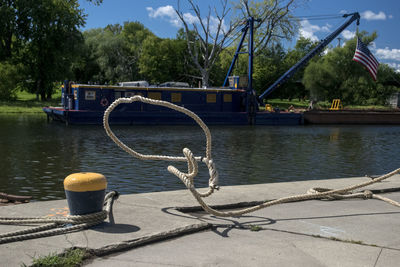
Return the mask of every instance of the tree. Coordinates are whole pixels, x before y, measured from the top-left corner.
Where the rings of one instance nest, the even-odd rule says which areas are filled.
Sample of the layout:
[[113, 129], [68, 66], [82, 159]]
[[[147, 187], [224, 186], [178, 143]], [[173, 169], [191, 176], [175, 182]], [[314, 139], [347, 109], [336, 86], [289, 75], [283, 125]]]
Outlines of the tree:
[[[385, 104], [388, 96], [396, 89], [392, 86], [385, 86], [383, 78], [380, 74], [387, 72], [383, 64], [378, 69], [378, 81], [374, 82], [367, 71], [358, 63], [352, 60], [356, 46], [356, 37], [354, 39], [347, 41], [344, 47], [336, 47], [318, 60], [310, 63], [305, 71], [303, 81], [306, 89], [310, 91], [311, 98], [318, 100], [325, 100], [332, 101], [332, 99], [339, 98], [345, 103], [350, 104]], [[375, 32], [368, 36], [365, 31], [358, 35], [366, 45], [371, 42], [378, 36]]]
[[22, 52], [22, 61], [28, 68], [26, 86], [30, 92], [40, 95], [42, 100], [51, 98], [54, 86], [54, 82], [62, 80], [66, 78], [70, 69], [72, 59], [77, 53], [78, 44], [83, 41], [79, 27], [84, 25], [84, 17], [77, 0], [64, 1], [62, 0], [44, 0], [39, 2], [31, 0], [25, 0], [25, 5], [23, 8], [27, 9], [25, 18], [29, 23], [30, 27], [24, 38], [24, 48]]
[[[79, 7], [78, 0], [43, 0], [39, 1], [29, 0], [0, 0], [0, 63], [10, 68], [10, 73], [12, 73], [12, 69], [17, 69], [19, 80], [15, 81], [14, 86], [9, 90], [12, 91], [20, 84], [23, 89], [41, 96], [42, 100], [51, 97], [53, 89], [55, 83], [65, 79], [71, 77], [71, 73], [70, 69], [72, 62], [77, 55], [77, 51], [82, 48], [83, 39], [79, 27], [83, 26], [85, 21], [85, 16]], [[101, 4], [103, 0], [86, 0], [97, 5]]]
[[208, 88], [209, 84], [210, 71], [214, 65], [225, 44], [226, 41], [237, 26], [237, 24], [230, 23], [228, 27], [225, 26], [225, 20], [230, 10], [227, 5], [227, 0], [221, 0], [221, 12], [218, 12], [214, 6], [214, 16], [212, 15], [210, 6], [207, 16], [203, 19], [199, 6], [194, 4], [193, 0], [188, 0], [192, 10], [195, 14], [195, 16], [192, 15], [188, 16], [181, 11], [178, 0], [178, 7], [175, 11], [184, 27], [187, 48], [191, 59], [200, 73], [202, 78], [202, 85]]
[[255, 43], [254, 47], [255, 53], [262, 53], [263, 50], [269, 46], [273, 46], [283, 41], [281, 40], [290, 40], [297, 32], [298, 24], [291, 10], [295, 8], [297, 3], [305, 0], [270, 0], [256, 1], [240, 0], [238, 4], [235, 5], [235, 9], [241, 13], [234, 19], [237, 21], [241, 21], [245, 18], [252, 17], [259, 21], [255, 23], [254, 28], [255, 35], [254, 39]]
[[[298, 62], [308, 53], [315, 48], [318, 42], [314, 42], [309, 39], [301, 37], [297, 41], [295, 47], [287, 52], [282, 62], [283, 68], [284, 69], [280, 75], [284, 73], [292, 67]], [[289, 98], [287, 99], [297, 98], [301, 99], [307, 96], [308, 92], [304, 86], [301, 82], [304, 75], [305, 66], [299, 69], [294, 75], [279, 88], [279, 96], [283, 98]], [[318, 60], [322, 54], [313, 57], [311, 60], [314, 61]]]
[[163, 39], [153, 36], [149, 36], [143, 43], [143, 48], [139, 63], [140, 69], [140, 73], [148, 80], [152, 83], [160, 83], [170, 81], [180, 81], [187, 77], [184, 77], [185, 69], [184, 57], [185, 45], [182, 41], [174, 39]]
[[89, 82], [114, 84], [118, 82], [127, 81], [139, 80], [143, 78], [140, 72], [139, 66], [139, 62], [143, 47], [144, 40], [150, 36], [155, 36], [152, 32], [146, 28], [139, 22], [125, 22], [123, 26], [118, 24], [106, 26], [104, 29], [100, 28], [87, 30], [83, 33], [85, 41], [83, 51], [76, 63], [74, 70], [76, 78], [85, 82]]
[[31, 26], [29, 19], [29, 5], [32, 4], [29, 0], [0, 0], [0, 61], [9, 60], [14, 56], [18, 55], [20, 49], [22, 49], [23, 42], [29, 34], [29, 30]]
[[16, 30], [17, 26], [16, 21], [17, 18], [15, 5], [14, 1], [1, 0], [0, 9], [0, 61], [3, 61], [11, 57], [12, 46], [13, 38], [13, 34]]
[[[285, 67], [283, 64], [285, 54], [284, 50], [282, 46], [278, 44], [275, 45], [260, 51], [258, 55], [255, 59], [254, 66], [254, 88], [259, 94], [263, 92], [270, 85], [277, 79], [279, 78], [281, 74], [285, 72]], [[275, 97], [280, 95], [282, 93], [281, 90], [277, 90], [274, 94]]]
[[[218, 69], [212, 72], [216, 81], [218, 85], [222, 85], [226, 77], [227, 71], [228, 71], [236, 51], [236, 47], [228, 46], [221, 52], [217, 61], [216, 65]], [[247, 76], [247, 68], [248, 56], [243, 54], [239, 54], [237, 59], [233, 70], [230, 76]], [[214, 76], [218, 75], [218, 77]]]
[[140, 59], [143, 49], [143, 43], [148, 37], [155, 36], [151, 31], [146, 28], [139, 22], [125, 22], [122, 32], [123, 37], [129, 54], [125, 61], [126, 67], [130, 77], [126, 80], [138, 80], [143, 78], [140, 73], [139, 64]]
[[71, 66], [71, 70], [74, 75], [70, 78], [74, 81], [80, 83], [88, 83], [90, 84], [97, 80], [97, 76], [100, 72], [100, 67], [97, 61], [98, 57], [97, 58], [96, 51], [98, 46], [98, 42], [96, 42], [97, 35], [103, 30], [98, 28], [94, 29], [87, 30], [83, 32], [84, 43], [80, 43], [79, 55], [75, 57], [73, 62]]
[[96, 80], [102, 84], [107, 83], [114, 84], [119, 81], [130, 80], [130, 73], [128, 65], [129, 57], [129, 52], [123, 37], [122, 34], [123, 27], [118, 24], [113, 25], [109, 25], [105, 28], [100, 30], [99, 34], [88, 40], [90, 44], [96, 47], [95, 52], [97, 65], [99, 65], [100, 71], [95, 77]]
[[4, 62], [0, 62], [0, 100], [12, 100], [16, 98], [16, 92], [18, 88], [18, 86], [22, 78], [21, 72], [22, 66], [18, 64], [11, 64], [6, 61], [2, 61]]

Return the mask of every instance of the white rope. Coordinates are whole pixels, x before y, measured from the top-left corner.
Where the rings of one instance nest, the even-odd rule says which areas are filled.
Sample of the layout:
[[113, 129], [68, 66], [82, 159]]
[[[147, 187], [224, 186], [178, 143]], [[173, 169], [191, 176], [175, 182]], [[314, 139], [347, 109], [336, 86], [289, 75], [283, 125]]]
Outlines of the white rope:
[[[211, 134], [208, 127], [205, 124], [196, 114], [189, 110], [180, 106], [178, 106], [169, 102], [151, 99], [137, 95], [129, 98], [120, 98], [114, 101], [106, 110], [104, 114], [103, 121], [104, 127], [107, 134], [116, 144], [129, 154], [141, 160], [155, 160], [178, 161], [187, 161], [189, 165], [191, 160], [188, 160], [188, 156], [184, 150], [185, 157], [181, 157], [160, 155], [146, 155], [139, 153], [127, 146], [115, 136], [109, 125], [109, 116], [116, 106], [123, 103], [132, 103], [138, 101], [149, 104], [163, 106], [185, 114], [193, 119], [202, 129], [206, 137], [206, 153], [205, 157], [194, 157], [190, 151], [190, 154], [193, 158], [193, 161], [201, 161], [208, 167], [210, 175], [209, 186], [209, 191], [205, 194], [211, 194], [213, 190], [218, 187], [218, 173], [211, 157]], [[188, 166], [190, 170], [195, 165], [193, 164]], [[197, 169], [196, 172], [191, 179], [193, 180], [194, 176], [197, 175]]]
[[55, 218], [41, 217], [0, 217], [0, 224], [9, 224], [13, 225], [28, 224], [45, 224], [36, 227], [0, 234], [0, 244], [18, 241], [61, 234], [84, 229], [101, 223], [110, 215], [111, 210], [114, 200], [118, 197], [118, 193], [116, 191], [112, 191], [105, 196], [104, 203], [104, 208], [102, 211], [94, 213], [82, 215], [70, 215], [64, 218], [62, 217]]
[[[120, 98], [114, 101], [106, 110], [104, 114], [103, 121], [104, 127], [107, 134], [116, 144], [131, 155], [142, 160], [187, 161], [188, 168], [187, 172], [183, 172], [172, 166], [168, 166], [168, 171], [178, 177], [186, 186], [205, 211], [216, 216], [225, 217], [235, 217], [277, 204], [316, 199], [334, 199], [355, 198], [355, 197], [379, 199], [396, 206], [400, 207], [400, 203], [374, 194], [368, 191], [353, 194], [349, 191], [368, 186], [386, 179], [396, 174], [400, 173], [400, 168], [372, 180], [366, 182], [353, 185], [344, 188], [332, 190], [333, 189], [314, 188], [305, 194], [291, 196], [265, 202], [259, 205], [239, 210], [224, 212], [213, 209], [204, 202], [203, 198], [212, 194], [214, 189], [218, 189], [218, 173], [211, 155], [211, 134], [208, 128], [202, 120], [194, 113], [187, 109], [165, 101], [151, 99], [136, 95], [129, 98]], [[204, 158], [200, 157], [195, 157], [191, 151], [187, 148], [183, 149], [184, 157], [179, 157], [159, 155], [145, 155], [135, 151], [120, 141], [112, 131], [109, 124], [109, 118], [110, 114], [119, 104], [126, 103], [132, 103], [137, 101], [154, 105], [162, 106], [184, 113], [193, 119], [204, 131], [206, 138], [206, 154]], [[204, 193], [197, 191], [194, 185], [194, 179], [198, 172], [198, 161], [203, 162], [209, 170], [210, 179], [208, 191]]]

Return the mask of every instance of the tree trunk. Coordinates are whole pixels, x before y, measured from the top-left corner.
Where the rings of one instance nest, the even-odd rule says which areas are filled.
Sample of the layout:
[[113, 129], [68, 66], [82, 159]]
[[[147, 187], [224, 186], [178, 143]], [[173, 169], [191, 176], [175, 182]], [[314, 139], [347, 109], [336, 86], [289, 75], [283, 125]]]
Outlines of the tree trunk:
[[201, 72], [202, 78], [202, 86], [203, 88], [207, 88], [209, 85], [209, 71], [204, 70], [204, 71]]
[[45, 92], [41, 92], [40, 95], [41, 101], [45, 101], [46, 100], [46, 96]]

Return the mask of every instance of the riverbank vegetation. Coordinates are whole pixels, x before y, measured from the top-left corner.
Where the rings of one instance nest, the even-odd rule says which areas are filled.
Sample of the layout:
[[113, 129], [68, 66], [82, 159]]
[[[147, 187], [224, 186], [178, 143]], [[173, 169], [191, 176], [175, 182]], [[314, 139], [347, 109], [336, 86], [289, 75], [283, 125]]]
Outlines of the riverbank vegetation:
[[[83, 31], [79, 29], [85, 24], [86, 15], [79, 5], [78, 0], [43, 0], [39, 6], [36, 2], [21, 0], [11, 0], [5, 2], [0, 9], [0, 90], [0, 112], [19, 112], [25, 108], [40, 112], [40, 107], [48, 105], [57, 105], [62, 81], [67, 79], [78, 83], [101, 84], [116, 84], [123, 81], [146, 80], [153, 84], [158, 84], [168, 81], [177, 81], [186, 82], [195, 87], [201, 86], [205, 76], [199, 66], [202, 62], [207, 44], [190, 26], [179, 29], [175, 38], [160, 38], [139, 22], [131, 21]], [[386, 64], [380, 64], [376, 83], [371, 79], [367, 71], [359, 64], [351, 60], [355, 50], [356, 38], [347, 41], [343, 47], [331, 47], [311, 60], [307, 66], [299, 71], [269, 97], [283, 104], [285, 98], [286, 104], [301, 107], [313, 100], [330, 105], [332, 99], [341, 99], [344, 106], [384, 106], [389, 96], [400, 89], [400, 75]], [[261, 27], [256, 29], [256, 56], [254, 60], [254, 89], [260, 94], [288, 69], [317, 45], [314, 41], [300, 37], [293, 48], [286, 50], [283, 43], [296, 37], [299, 24], [292, 13], [288, 12], [279, 17], [282, 29], [291, 29], [275, 36]], [[213, 46], [222, 49], [212, 60], [213, 64], [209, 66], [208, 82], [210, 86], [221, 86], [234, 54], [240, 33], [235, 35], [223, 47]], [[264, 17], [265, 24], [285, 8], [285, 2], [277, 0], [263, 3], [249, 8], [244, 12], [239, 10], [250, 3], [244, 0], [238, 0], [225, 10], [238, 11], [225, 14], [226, 20], [234, 23], [243, 19], [237, 17], [237, 13], [244, 13], [257, 12], [262, 8], [271, 10], [271, 17]], [[247, 64], [247, 55], [241, 55], [232, 75], [246, 76]], [[360, 32], [359, 37], [368, 45], [377, 37], [377, 33]], [[24, 92], [29, 94], [30, 99], [20, 99]], [[102, 0], [96, 0], [93, 4], [101, 4]], [[304, 0], [294, 0], [288, 2], [295, 3]], [[188, 49], [188, 42], [194, 46]], [[236, 33], [241, 31], [239, 25]]]
[[53, 98], [45, 101], [41, 101], [36, 99], [36, 94], [32, 94], [25, 91], [18, 91], [15, 96], [15, 99], [6, 101], [0, 101], [0, 113], [35, 113], [44, 114], [42, 108], [45, 106], [60, 106], [61, 91], [59, 90], [53, 94]]
[[72, 267], [81, 266], [81, 265], [85, 259], [90, 257], [90, 256], [86, 250], [82, 249], [76, 248], [74, 249], [70, 249], [68, 250], [64, 253], [60, 255], [53, 253], [47, 256], [38, 257], [33, 259], [33, 264], [30, 266], [35, 267], [52, 267], [56, 266], [63, 267]]

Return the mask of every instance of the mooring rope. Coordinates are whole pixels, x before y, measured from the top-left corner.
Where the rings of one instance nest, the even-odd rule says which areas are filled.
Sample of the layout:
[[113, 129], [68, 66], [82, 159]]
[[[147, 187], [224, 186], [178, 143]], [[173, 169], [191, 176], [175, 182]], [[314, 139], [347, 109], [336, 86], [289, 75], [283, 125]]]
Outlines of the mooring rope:
[[31, 239], [67, 233], [84, 229], [102, 223], [109, 216], [112, 209], [113, 201], [118, 197], [118, 193], [115, 191], [111, 191], [105, 197], [103, 210], [99, 212], [82, 215], [70, 215], [66, 217], [58, 217], [54, 218], [42, 217], [0, 217], [0, 224], [18, 225], [39, 224], [45, 224], [39, 226], [11, 232], [0, 234], [0, 244]]
[[[400, 173], [400, 168], [369, 181], [338, 189], [313, 188], [305, 194], [290, 196], [268, 201], [261, 204], [239, 210], [223, 212], [212, 208], [204, 202], [203, 198], [211, 195], [218, 186], [218, 173], [211, 155], [211, 134], [208, 128], [202, 120], [193, 112], [185, 108], [166, 101], [151, 99], [137, 95], [129, 98], [120, 98], [114, 101], [106, 110], [104, 114], [103, 121], [104, 127], [107, 134], [118, 146], [131, 155], [142, 160], [186, 161], [189, 169], [186, 173], [179, 170], [173, 166], [168, 166], [168, 171], [178, 177], [190, 191], [194, 197], [205, 211], [213, 215], [223, 217], [234, 217], [243, 215], [264, 208], [274, 205], [291, 202], [318, 199], [331, 199], [362, 198], [367, 199], [372, 198], [382, 200], [393, 205], [400, 207], [400, 203], [375, 194], [368, 190], [362, 192], [352, 193], [351, 191], [380, 182], [396, 174]], [[163, 106], [183, 113], [190, 117], [201, 127], [205, 134], [206, 138], [206, 153], [205, 157], [195, 157], [191, 151], [187, 148], [182, 149], [185, 157], [180, 157], [160, 155], [144, 155], [134, 150], [123, 143], [112, 131], [109, 124], [109, 118], [110, 114], [119, 104], [126, 103], [132, 103], [137, 101], [153, 105]], [[194, 186], [194, 179], [198, 172], [198, 162], [203, 162], [209, 170], [210, 177], [208, 191], [204, 193], [200, 193]]]

